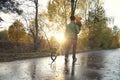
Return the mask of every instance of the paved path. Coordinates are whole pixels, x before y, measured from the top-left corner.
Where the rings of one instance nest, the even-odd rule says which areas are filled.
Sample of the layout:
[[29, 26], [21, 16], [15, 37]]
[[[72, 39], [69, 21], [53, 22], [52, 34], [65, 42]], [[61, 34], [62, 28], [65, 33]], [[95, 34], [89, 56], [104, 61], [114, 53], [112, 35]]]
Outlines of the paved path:
[[50, 58], [50, 57], [41, 58], [33, 59], [24, 60], [8, 62], [1, 62], [0, 65], [0, 80], [120, 80], [120, 49], [115, 49], [111, 50], [107, 50], [95, 51], [81, 53], [77, 54], [77, 62], [73, 64], [72, 62], [72, 58], [73, 57], [69, 56], [69, 63], [65, 64], [64, 62], [64, 58], [63, 56], [59, 56], [56, 61], [57, 62], [50, 63], [52, 62]]

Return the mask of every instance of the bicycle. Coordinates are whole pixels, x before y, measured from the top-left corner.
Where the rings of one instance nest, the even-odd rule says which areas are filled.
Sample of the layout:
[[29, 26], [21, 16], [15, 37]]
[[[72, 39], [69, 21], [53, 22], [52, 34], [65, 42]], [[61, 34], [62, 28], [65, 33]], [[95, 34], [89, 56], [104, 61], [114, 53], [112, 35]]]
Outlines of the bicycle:
[[44, 30], [41, 28], [41, 29], [44, 33], [47, 40], [50, 51], [50, 54], [52, 55], [50, 55], [53, 62], [55, 61], [57, 57], [57, 52], [56, 54], [57, 50], [56, 48], [52, 48], [49, 40]]

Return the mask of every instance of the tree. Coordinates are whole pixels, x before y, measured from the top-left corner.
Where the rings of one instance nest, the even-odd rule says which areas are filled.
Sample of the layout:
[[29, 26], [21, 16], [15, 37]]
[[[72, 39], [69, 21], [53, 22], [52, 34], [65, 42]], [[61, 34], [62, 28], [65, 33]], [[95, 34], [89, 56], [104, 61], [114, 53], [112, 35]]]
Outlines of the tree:
[[34, 0], [36, 12], [35, 13], [35, 34], [34, 47], [35, 52], [36, 51], [38, 47], [37, 43], [38, 45], [38, 0]]
[[[34, 50], [35, 52], [38, 48], [38, 27], [39, 29], [38, 20], [38, 7], [39, 3], [38, 5], [38, 0], [29, 0], [33, 2], [34, 2], [35, 6], [35, 16], [34, 20], [35, 18], [34, 23], [34, 28], [35, 26], [34, 31], [35, 32], [32, 32], [34, 39]], [[32, 30], [31, 28], [30, 31]], [[32, 24], [32, 26], [33, 26], [33, 25]], [[33, 35], [33, 33], [34, 33], [34, 34]]]
[[35, 21], [31, 21], [29, 27], [29, 36], [30, 34], [33, 39], [33, 43], [35, 43]]
[[106, 27], [102, 32], [100, 36], [101, 36], [100, 40], [100, 44], [101, 42], [100, 48], [105, 49], [111, 48], [112, 42], [112, 38], [113, 34], [112, 33], [112, 29], [108, 27]]
[[117, 26], [113, 26], [113, 31], [112, 44], [112, 48], [118, 48], [119, 46], [119, 37], [118, 39], [120, 32], [120, 30]]
[[104, 32], [107, 26], [106, 20], [107, 21], [105, 17], [105, 12], [102, 6], [98, 4], [97, 7], [95, 4], [96, 7], [90, 10], [92, 11], [89, 11], [88, 20], [88, 25], [89, 23], [88, 27], [88, 31], [89, 35], [88, 34], [89, 46], [92, 48], [101, 48], [101, 45], [105, 45], [101, 42], [104, 42], [102, 41], [103, 39], [103, 35], [105, 38]]
[[120, 46], [120, 34], [119, 32], [118, 36], [119, 48]]
[[[82, 42], [79, 41], [83, 41], [85, 43], [86, 47], [88, 47], [88, 43], [91, 48], [100, 47], [101, 43], [101, 39], [99, 38], [103, 38], [101, 36], [101, 34], [106, 26], [107, 26], [105, 17], [105, 13], [103, 8], [99, 0], [77, 0], [76, 7], [75, 16], [81, 16], [84, 20], [85, 18], [85, 22], [84, 22], [81, 30], [82, 34], [81, 33], [79, 38], [80, 38], [78, 42], [81, 44], [79, 45], [85, 45], [80, 43]], [[71, 7], [70, 3], [71, 4], [70, 0], [53, 0], [49, 2], [48, 9], [48, 13], [51, 21], [54, 21], [52, 22], [62, 25], [57, 27], [64, 27], [65, 25], [65, 23], [69, 18], [71, 14]], [[72, 0], [74, 1], [76, 0]]]
[[51, 0], [53, 1], [49, 1], [48, 6], [48, 13], [49, 19], [52, 23], [56, 25], [56, 28], [60, 30], [64, 30], [64, 28], [66, 25], [70, 17], [71, 13], [71, 7], [70, 2], [71, 4], [70, 0]]
[[9, 27], [8, 34], [8, 38], [10, 41], [17, 42], [23, 42], [25, 39], [26, 33], [24, 29], [23, 24], [18, 20], [17, 20]]
[[17, 1], [13, 0], [0, 0], [0, 11], [4, 12], [5, 13], [11, 12], [14, 13], [15, 12], [19, 14], [20, 15], [23, 11], [19, 9], [19, 3]]
[[[48, 6], [48, 12], [50, 19], [54, 21], [54, 19], [57, 23], [58, 20], [60, 20], [63, 22], [63, 21], [65, 18], [66, 16], [68, 20], [71, 14], [71, 1], [73, 1], [73, 0], [51, 0], [53, 1], [49, 1]], [[89, 1], [91, 0], [74, 0], [75, 1], [77, 1], [76, 6], [76, 10], [74, 14], [77, 15], [84, 17], [86, 17], [83, 15], [87, 14], [87, 10], [88, 10], [90, 4], [91, 4], [93, 3]], [[59, 17], [63, 19], [61, 20], [61, 19], [59, 19]]]
[[88, 34], [86, 29], [82, 29], [80, 36], [79, 34], [78, 43], [78, 50], [88, 50], [89, 49], [88, 40]]
[[113, 34], [114, 36], [118, 36], [119, 32], [120, 34], [120, 30], [115, 24], [113, 27]]

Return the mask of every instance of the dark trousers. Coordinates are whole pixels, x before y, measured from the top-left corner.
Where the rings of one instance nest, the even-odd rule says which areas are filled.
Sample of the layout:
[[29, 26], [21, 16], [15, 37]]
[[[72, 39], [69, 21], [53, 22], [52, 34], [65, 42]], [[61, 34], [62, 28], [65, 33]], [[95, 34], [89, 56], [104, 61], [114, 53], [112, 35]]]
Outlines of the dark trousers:
[[72, 55], [73, 60], [76, 56], [76, 51], [77, 43], [77, 39], [69, 39], [66, 41], [65, 52], [65, 59], [68, 59], [69, 53], [72, 46], [72, 51], [73, 57]]

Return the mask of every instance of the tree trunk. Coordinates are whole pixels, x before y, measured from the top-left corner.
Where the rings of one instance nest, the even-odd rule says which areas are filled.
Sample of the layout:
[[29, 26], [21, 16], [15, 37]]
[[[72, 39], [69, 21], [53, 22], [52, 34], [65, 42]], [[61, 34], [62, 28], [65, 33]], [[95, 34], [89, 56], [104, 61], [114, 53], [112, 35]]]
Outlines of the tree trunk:
[[34, 40], [35, 38], [34, 43], [34, 50], [35, 52], [38, 48], [38, 0], [36, 0], [35, 5], [36, 9], [35, 20], [35, 30], [36, 28], [35, 33], [35, 37]]

